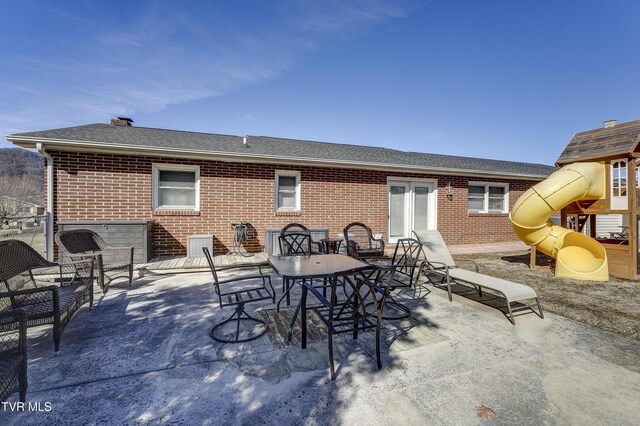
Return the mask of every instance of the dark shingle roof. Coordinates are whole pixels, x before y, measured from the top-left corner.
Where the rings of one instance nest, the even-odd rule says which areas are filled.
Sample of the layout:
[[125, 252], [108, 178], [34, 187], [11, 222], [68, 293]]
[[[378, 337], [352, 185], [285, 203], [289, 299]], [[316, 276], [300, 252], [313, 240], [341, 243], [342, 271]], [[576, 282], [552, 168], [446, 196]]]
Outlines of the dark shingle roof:
[[272, 159], [322, 162], [333, 164], [379, 167], [392, 166], [405, 166], [413, 171], [417, 168], [428, 170], [438, 170], [510, 175], [539, 178], [547, 176], [556, 169], [551, 166], [527, 163], [401, 151], [387, 148], [288, 139], [259, 136], [248, 136], [246, 145], [242, 142], [244, 137], [138, 127], [115, 126], [106, 124], [92, 124], [81, 126], [16, 134], [6, 137], [12, 142], [23, 145], [39, 141], [61, 145], [79, 145], [104, 148], [115, 147], [143, 150], [177, 151], [187, 155], [191, 153]]
[[624, 123], [607, 128], [601, 128], [578, 133], [572, 138], [557, 160], [557, 164], [562, 165], [578, 161], [600, 159], [613, 156], [631, 153], [634, 149], [640, 139], [640, 120]]

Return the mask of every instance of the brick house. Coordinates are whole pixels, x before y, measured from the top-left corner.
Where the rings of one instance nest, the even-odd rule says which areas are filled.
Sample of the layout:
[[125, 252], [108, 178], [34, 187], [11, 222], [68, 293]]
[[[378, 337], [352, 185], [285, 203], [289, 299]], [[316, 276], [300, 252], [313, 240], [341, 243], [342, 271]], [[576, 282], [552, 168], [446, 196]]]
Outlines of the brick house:
[[365, 222], [388, 243], [411, 235], [411, 229], [439, 229], [449, 244], [515, 241], [508, 215], [509, 209], [522, 193], [554, 171], [554, 167], [536, 164], [399, 151], [385, 148], [252, 136], [245, 137], [137, 127], [128, 119], [118, 119], [109, 124], [96, 124], [10, 135], [6, 138], [18, 146], [37, 149], [47, 160], [47, 210], [52, 212], [51, 228], [55, 233], [58, 222], [80, 220], [153, 220], [153, 247], [156, 255], [185, 255], [187, 235], [213, 233], [218, 253], [231, 248], [233, 236], [230, 222], [239, 218], [249, 220], [253, 231], [248, 250], [263, 250], [266, 227], [280, 227], [291, 222], [328, 228], [330, 237], [341, 233], [345, 225], [353, 221]]

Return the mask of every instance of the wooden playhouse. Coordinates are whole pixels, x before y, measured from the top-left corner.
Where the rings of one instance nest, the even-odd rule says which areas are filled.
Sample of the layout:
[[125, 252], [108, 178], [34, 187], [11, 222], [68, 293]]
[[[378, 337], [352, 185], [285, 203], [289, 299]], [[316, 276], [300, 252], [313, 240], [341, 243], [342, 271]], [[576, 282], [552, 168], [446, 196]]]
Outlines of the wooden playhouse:
[[573, 137], [557, 160], [555, 165], [562, 167], [573, 163], [598, 162], [604, 165], [605, 173], [605, 196], [597, 200], [582, 200], [571, 203], [561, 210], [561, 226], [584, 232], [602, 244], [606, 251], [609, 263], [609, 273], [616, 277], [635, 280], [640, 279], [640, 267], [638, 245], [640, 179], [639, 175], [640, 147], [640, 120], [619, 124], [612, 120], [604, 123], [604, 127], [579, 133]]

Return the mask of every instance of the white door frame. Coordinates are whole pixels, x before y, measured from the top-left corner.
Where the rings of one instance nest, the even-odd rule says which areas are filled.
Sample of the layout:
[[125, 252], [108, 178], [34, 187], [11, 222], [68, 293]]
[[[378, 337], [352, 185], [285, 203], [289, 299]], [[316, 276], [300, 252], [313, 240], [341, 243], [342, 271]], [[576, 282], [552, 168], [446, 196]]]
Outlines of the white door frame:
[[414, 217], [414, 191], [416, 186], [425, 186], [429, 187], [428, 204], [428, 229], [437, 229], [437, 189], [438, 191], [437, 179], [419, 178], [395, 177], [387, 177], [387, 234], [389, 243], [397, 243], [397, 238], [391, 238], [390, 195], [391, 186], [404, 186], [407, 191], [405, 195], [405, 238], [412, 237], [411, 231], [413, 230]]

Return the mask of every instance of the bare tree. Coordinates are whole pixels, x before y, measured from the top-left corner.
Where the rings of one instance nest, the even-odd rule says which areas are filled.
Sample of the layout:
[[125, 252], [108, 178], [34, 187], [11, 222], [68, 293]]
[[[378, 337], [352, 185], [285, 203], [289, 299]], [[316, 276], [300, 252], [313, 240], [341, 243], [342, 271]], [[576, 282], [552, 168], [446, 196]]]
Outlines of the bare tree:
[[11, 176], [4, 176], [0, 175], [0, 218], [22, 215], [30, 213], [34, 205], [43, 206], [43, 187], [41, 181], [35, 177], [27, 175]]

